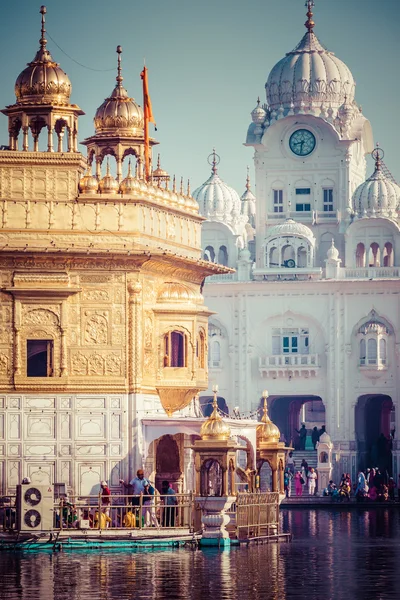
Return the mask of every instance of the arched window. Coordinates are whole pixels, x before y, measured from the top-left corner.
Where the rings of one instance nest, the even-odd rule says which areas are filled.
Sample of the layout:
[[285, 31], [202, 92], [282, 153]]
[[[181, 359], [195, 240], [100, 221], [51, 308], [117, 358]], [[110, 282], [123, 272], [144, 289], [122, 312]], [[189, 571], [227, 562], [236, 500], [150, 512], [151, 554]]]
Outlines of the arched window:
[[359, 268], [365, 267], [365, 248], [363, 243], [359, 243], [357, 244], [356, 253], [356, 267], [361, 267]]
[[368, 364], [376, 364], [377, 362], [377, 343], [376, 339], [371, 338], [367, 340], [367, 356]]
[[373, 243], [372, 243], [370, 247], [369, 254], [368, 266], [371, 267], [379, 267], [380, 265], [380, 250], [379, 245], [375, 242]]
[[205, 336], [204, 331], [200, 330], [197, 340], [196, 345], [196, 354], [198, 366], [198, 368], [204, 369], [205, 367]]
[[181, 331], [171, 331], [164, 335], [164, 367], [183, 367], [187, 366], [186, 361], [186, 337]]
[[284, 245], [282, 249], [282, 264], [285, 264], [285, 261], [291, 260], [295, 261], [296, 255], [295, 257], [295, 252], [294, 248], [290, 245]]
[[382, 337], [379, 341], [379, 361], [382, 365], [386, 365], [386, 340], [383, 338]]
[[221, 363], [221, 351], [220, 342], [218, 341], [213, 341], [211, 347], [211, 365], [209, 365], [213, 368], [219, 368]]
[[387, 242], [384, 247], [383, 258], [383, 266], [386, 267], [390, 267], [394, 266], [394, 256], [392, 243], [388, 242]]
[[225, 245], [224, 245], [219, 248], [218, 257], [218, 263], [222, 265], [227, 266], [228, 264], [228, 254], [227, 249]]
[[360, 365], [365, 365], [366, 363], [366, 343], [365, 339], [361, 339], [360, 342]]
[[278, 249], [276, 247], [272, 247], [269, 252], [269, 262], [268, 266], [271, 268], [275, 268], [280, 266], [278, 253]]
[[212, 246], [208, 246], [205, 248], [204, 255], [204, 259], [210, 262], [215, 262], [215, 254], [214, 249]]
[[304, 247], [299, 247], [297, 253], [297, 266], [301, 268], [303, 268], [307, 267], [307, 249]]

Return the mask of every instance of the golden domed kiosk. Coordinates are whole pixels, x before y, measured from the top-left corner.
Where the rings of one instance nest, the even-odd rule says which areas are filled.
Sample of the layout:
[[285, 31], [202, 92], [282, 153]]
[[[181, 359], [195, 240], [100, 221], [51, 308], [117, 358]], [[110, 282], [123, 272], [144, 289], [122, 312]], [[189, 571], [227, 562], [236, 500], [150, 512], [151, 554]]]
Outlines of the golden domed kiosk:
[[259, 472], [264, 461], [269, 463], [272, 473], [272, 492], [279, 492], [283, 494], [284, 490], [284, 473], [286, 453], [294, 449], [285, 446], [284, 442], [280, 442], [280, 432], [277, 426], [269, 419], [267, 404], [268, 393], [265, 389], [262, 396], [264, 401], [263, 410], [263, 414], [260, 424], [257, 428], [256, 434], [257, 438], [257, 465]]
[[230, 539], [226, 527], [231, 518], [225, 513], [236, 499], [234, 487], [235, 483], [236, 453], [241, 448], [231, 437], [231, 428], [224, 421], [218, 411], [217, 398], [218, 386], [214, 385], [213, 390], [214, 396], [212, 406], [214, 411], [202, 425], [200, 432], [201, 439], [197, 440], [192, 447], [194, 454], [196, 477], [196, 500], [202, 511], [202, 517], [203, 533], [200, 545], [230, 545]]

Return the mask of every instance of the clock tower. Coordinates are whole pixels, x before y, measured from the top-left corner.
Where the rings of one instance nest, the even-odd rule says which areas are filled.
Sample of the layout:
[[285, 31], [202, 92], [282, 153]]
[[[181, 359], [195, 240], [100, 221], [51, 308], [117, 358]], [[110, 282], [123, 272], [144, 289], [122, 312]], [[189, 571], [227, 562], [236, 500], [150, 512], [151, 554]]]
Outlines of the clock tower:
[[[287, 266], [287, 261], [307, 268], [307, 277], [312, 277], [325, 266], [326, 255], [333, 239], [342, 256], [344, 252], [344, 232], [351, 220], [353, 191], [365, 180], [366, 164], [365, 155], [373, 150], [373, 140], [371, 127], [355, 100], [355, 83], [347, 66], [320, 43], [314, 31], [315, 24], [312, 18], [313, 0], [307, 0], [306, 32], [298, 45], [274, 66], [266, 83], [266, 103], [262, 105], [259, 100], [252, 114], [252, 122], [247, 132], [246, 145], [254, 147], [254, 156], [258, 207], [256, 215], [256, 265], [254, 277], [261, 279], [275, 267]], [[309, 232], [307, 244], [299, 244], [297, 253], [286, 256], [282, 248], [276, 253], [267, 240], [272, 226], [290, 229], [287, 219], [305, 225]]]

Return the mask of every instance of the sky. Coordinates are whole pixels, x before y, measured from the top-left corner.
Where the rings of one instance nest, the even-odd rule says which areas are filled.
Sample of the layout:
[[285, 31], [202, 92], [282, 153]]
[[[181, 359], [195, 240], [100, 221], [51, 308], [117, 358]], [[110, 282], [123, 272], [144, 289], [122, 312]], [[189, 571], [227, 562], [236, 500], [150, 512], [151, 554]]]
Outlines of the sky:
[[[269, 73], [278, 60], [295, 47], [305, 32], [306, 11], [303, 0], [138, 0], [47, 0], [46, 24], [49, 51], [72, 81], [72, 102], [78, 104], [86, 114], [79, 119], [79, 141], [94, 133], [93, 120], [96, 109], [111, 92], [115, 84], [117, 57], [115, 50], [119, 44], [123, 47], [122, 63], [125, 88], [142, 105], [141, 71], [144, 59], [149, 70], [149, 87], [158, 131], [152, 133], [160, 143], [155, 152], [161, 154], [161, 165], [171, 174], [190, 179], [192, 191], [210, 176], [207, 158], [214, 148], [220, 157], [219, 175], [240, 194], [244, 191], [247, 165], [253, 180], [252, 149], [243, 146], [257, 96], [265, 102], [265, 83]], [[400, 158], [399, 153], [400, 123], [397, 113], [400, 95], [400, 76], [398, 63], [400, 54], [400, 0], [315, 0], [314, 16], [315, 32], [322, 43], [348, 65], [356, 82], [356, 99], [371, 122], [375, 139], [385, 151], [385, 162], [396, 180], [400, 182]], [[40, 30], [40, 3], [32, 0], [17, 0], [7, 4], [0, 21], [0, 107], [15, 103], [14, 84], [18, 75], [33, 58], [39, 46]], [[0, 117], [0, 143], [8, 145], [7, 118]], [[372, 160], [368, 161], [368, 175], [372, 171]]]

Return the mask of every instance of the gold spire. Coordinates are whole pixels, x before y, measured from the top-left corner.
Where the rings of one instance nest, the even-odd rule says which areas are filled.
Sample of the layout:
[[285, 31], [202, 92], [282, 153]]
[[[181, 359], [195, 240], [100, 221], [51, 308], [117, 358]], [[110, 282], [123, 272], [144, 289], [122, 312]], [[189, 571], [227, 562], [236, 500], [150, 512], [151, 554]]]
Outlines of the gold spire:
[[384, 156], [384, 152], [382, 148], [380, 148], [379, 144], [377, 141], [375, 149], [372, 151], [371, 155], [372, 157], [375, 161], [375, 168], [378, 172], [379, 171], [381, 170], [382, 160]]
[[214, 384], [213, 389], [214, 396], [212, 405], [213, 409], [212, 413], [202, 425], [200, 432], [200, 435], [203, 440], [229, 440], [231, 433], [230, 428], [223, 420], [218, 411], [217, 394], [218, 390], [218, 386]]
[[313, 15], [312, 9], [315, 5], [313, 0], [306, 0], [305, 5], [307, 8], [307, 20], [305, 23], [305, 27], [308, 29], [309, 33], [313, 32], [313, 29], [315, 25], [315, 23], [312, 19]]
[[42, 5], [40, 8], [40, 12], [42, 16], [41, 19], [41, 38], [39, 41], [42, 50], [46, 49], [47, 40], [45, 37], [46, 30], [45, 29], [45, 15], [47, 11], [46, 6]]
[[118, 55], [118, 60], [117, 75], [116, 79], [118, 87], [122, 87], [122, 83], [123, 79], [122, 74], [121, 59], [122, 47], [118, 44], [116, 51]]
[[262, 396], [264, 401], [263, 408], [263, 415], [261, 419], [261, 424], [257, 426], [256, 432], [257, 442], [270, 442], [274, 443], [279, 442], [280, 432], [277, 426], [273, 423], [269, 417], [267, 404], [268, 392], [264, 389]]

